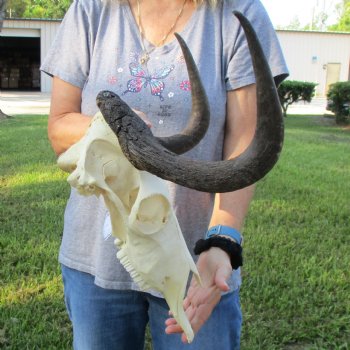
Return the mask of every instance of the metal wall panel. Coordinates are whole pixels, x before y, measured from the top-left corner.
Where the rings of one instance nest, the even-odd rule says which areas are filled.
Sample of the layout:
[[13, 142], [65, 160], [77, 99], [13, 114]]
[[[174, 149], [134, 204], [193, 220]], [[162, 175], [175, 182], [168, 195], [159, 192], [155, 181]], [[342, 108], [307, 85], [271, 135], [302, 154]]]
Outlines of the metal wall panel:
[[284, 31], [277, 32], [290, 72], [289, 80], [296, 80], [314, 82], [318, 84], [316, 90], [318, 96], [325, 96], [327, 88], [327, 69], [331, 63], [336, 63], [340, 64], [340, 68], [339, 81], [347, 81], [349, 77], [350, 49], [350, 33], [336, 33], [314, 32]]

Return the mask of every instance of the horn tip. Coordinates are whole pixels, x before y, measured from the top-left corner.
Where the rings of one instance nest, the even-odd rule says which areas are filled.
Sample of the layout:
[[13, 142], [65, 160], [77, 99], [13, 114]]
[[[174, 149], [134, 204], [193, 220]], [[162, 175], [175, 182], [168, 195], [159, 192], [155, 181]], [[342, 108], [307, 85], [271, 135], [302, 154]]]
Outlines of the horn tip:
[[247, 19], [244, 14], [239, 11], [234, 10], [233, 13], [239, 21], [241, 23], [245, 21], [247, 21]]
[[102, 104], [106, 102], [107, 100], [118, 99], [119, 97], [118, 95], [111, 91], [105, 90], [101, 91], [100, 91], [96, 97], [96, 103], [99, 108], [100, 108]]
[[243, 15], [240, 11], [235, 10], [234, 9], [233, 14], [237, 17], [243, 16]]
[[179, 33], [175, 32], [174, 35], [180, 44], [183, 44], [184, 43], [184, 39], [182, 37]]

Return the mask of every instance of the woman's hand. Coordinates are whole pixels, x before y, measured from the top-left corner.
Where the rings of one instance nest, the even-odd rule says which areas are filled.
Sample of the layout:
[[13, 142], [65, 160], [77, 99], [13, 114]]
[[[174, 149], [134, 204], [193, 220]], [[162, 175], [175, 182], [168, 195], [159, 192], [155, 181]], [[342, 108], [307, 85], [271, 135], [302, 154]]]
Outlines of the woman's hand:
[[[221, 298], [221, 293], [229, 290], [229, 287], [226, 281], [228, 280], [232, 272], [232, 268], [228, 254], [219, 248], [213, 247], [206, 251], [200, 254], [197, 264], [197, 267], [202, 281], [202, 285], [199, 285], [195, 279], [193, 278], [186, 297], [184, 301], [184, 308], [193, 330], [196, 334], [210, 316], [213, 310], [220, 300]], [[166, 320], [166, 327], [165, 331], [167, 334], [182, 333], [182, 341], [187, 344], [188, 341], [181, 327], [179, 326], [174, 318], [170, 318]]]

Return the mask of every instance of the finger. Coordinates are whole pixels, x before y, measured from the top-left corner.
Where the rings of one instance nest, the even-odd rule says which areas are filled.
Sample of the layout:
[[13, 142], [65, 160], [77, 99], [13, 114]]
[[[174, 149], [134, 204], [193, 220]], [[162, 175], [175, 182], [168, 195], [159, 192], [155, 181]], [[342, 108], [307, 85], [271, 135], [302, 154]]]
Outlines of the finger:
[[204, 299], [203, 298], [202, 294], [205, 293], [206, 290], [200, 286], [195, 286], [197, 287], [190, 287], [187, 293], [187, 295], [183, 302], [183, 306], [185, 310], [189, 307], [190, 304], [194, 305], [201, 301], [198, 300]]
[[230, 288], [227, 282], [227, 281], [230, 277], [232, 272], [231, 268], [224, 266], [218, 269], [215, 276], [215, 283], [218, 288], [222, 291], [224, 292], [229, 291]]
[[209, 318], [211, 315], [215, 307], [220, 300], [221, 298], [221, 294], [219, 290], [216, 291], [218, 292], [213, 294], [209, 301], [208, 299], [206, 304], [199, 305], [201, 306], [189, 310], [193, 311], [189, 318], [194, 333], [197, 333], [199, 330]]
[[[175, 318], [169, 318], [165, 320], [166, 330], [170, 331], [171, 332], [175, 332], [177, 333], [181, 331], [181, 332], [183, 331], [181, 327]], [[195, 314], [195, 310], [191, 307], [189, 307], [186, 311], [186, 316], [190, 323], [193, 318]]]
[[197, 333], [210, 316], [213, 310], [214, 306], [215, 305], [209, 306], [210, 305], [206, 305], [196, 309], [196, 311], [193, 316], [191, 320], [191, 326], [195, 334], [196, 333]]
[[182, 342], [186, 344], [188, 344], [189, 343], [187, 338], [184, 332], [181, 337]]
[[185, 311], [186, 311], [186, 310], [190, 305], [191, 304], [190, 299], [189, 297], [186, 297], [183, 302], [183, 307]]
[[173, 325], [170, 325], [165, 328], [165, 332], [166, 334], [170, 334], [183, 333], [183, 329], [177, 324]]
[[[218, 292], [218, 288], [215, 284], [213, 286], [205, 288], [199, 287], [193, 292], [191, 296], [188, 296], [190, 303], [193, 307], [197, 307], [203, 304], [205, 304], [211, 301], [213, 297], [217, 297], [215, 296]], [[188, 306], [188, 301], [187, 304]]]
[[167, 326], [176, 325], [177, 323], [176, 319], [174, 318], [168, 318], [167, 320], [166, 318], [165, 325]]
[[201, 286], [199, 286], [197, 282], [192, 279], [190, 286], [188, 289], [186, 297], [187, 297], [187, 298], [192, 296]]
[[197, 309], [191, 305], [188, 309], [187, 307], [186, 314], [187, 318], [191, 324], [193, 317], [194, 319], [195, 315]]
[[[175, 318], [170, 318], [165, 321], [166, 328], [165, 329], [166, 334], [181, 333], [183, 332], [183, 330], [179, 324], [177, 322]], [[196, 308], [193, 308], [191, 304], [190, 306], [186, 311], [186, 315], [192, 327], [192, 320], [195, 316], [196, 312]]]

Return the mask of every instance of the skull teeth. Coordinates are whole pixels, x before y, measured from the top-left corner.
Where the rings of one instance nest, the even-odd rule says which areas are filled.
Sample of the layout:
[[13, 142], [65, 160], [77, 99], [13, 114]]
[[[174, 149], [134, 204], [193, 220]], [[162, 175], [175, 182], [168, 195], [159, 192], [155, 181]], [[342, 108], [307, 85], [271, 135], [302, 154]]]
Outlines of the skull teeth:
[[130, 275], [134, 281], [136, 283], [137, 283], [141, 290], [146, 290], [151, 288], [143, 279], [140, 275], [134, 268], [127, 255], [124, 249], [122, 249], [117, 252], [117, 257], [120, 261], [121, 263]]

